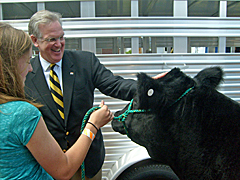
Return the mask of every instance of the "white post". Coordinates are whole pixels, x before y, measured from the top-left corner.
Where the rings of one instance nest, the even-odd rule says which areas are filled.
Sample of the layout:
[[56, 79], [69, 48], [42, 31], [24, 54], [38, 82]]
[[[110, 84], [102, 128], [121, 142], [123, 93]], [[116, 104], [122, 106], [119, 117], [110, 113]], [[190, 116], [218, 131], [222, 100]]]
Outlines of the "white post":
[[[138, 54], [139, 52], [139, 37], [132, 37], [131, 40], [131, 44], [132, 54]], [[138, 0], [131, 0], [131, 17], [138, 17]]]
[[0, 20], [3, 20], [3, 13], [2, 8], [2, 4], [0, 2]]
[[[81, 17], [95, 17], [95, 1], [82, 1], [80, 2], [81, 10]], [[82, 50], [94, 52], [92, 53], [96, 53], [96, 38], [81, 38], [82, 46]]]
[[43, 2], [38, 2], [37, 5], [37, 11], [45, 10], [45, 3]]
[[[218, 40], [218, 53], [225, 53], [226, 51], [226, 37], [219, 37]], [[220, 1], [219, 14], [220, 17], [226, 17], [227, 15], [227, 2], [225, 1]]]
[[[173, 6], [173, 13], [174, 17], [187, 17], [187, 0], [174, 0]], [[187, 37], [173, 37], [173, 52], [176, 53], [187, 53], [188, 48]]]

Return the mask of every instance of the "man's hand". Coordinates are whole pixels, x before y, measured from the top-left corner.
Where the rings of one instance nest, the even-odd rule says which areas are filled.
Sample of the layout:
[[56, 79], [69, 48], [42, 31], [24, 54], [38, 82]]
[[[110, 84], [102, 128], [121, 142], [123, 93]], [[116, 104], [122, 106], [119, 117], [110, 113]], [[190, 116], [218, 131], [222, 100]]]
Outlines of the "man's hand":
[[151, 78], [155, 79], [158, 79], [163, 77], [169, 72], [166, 72], [159, 74]]

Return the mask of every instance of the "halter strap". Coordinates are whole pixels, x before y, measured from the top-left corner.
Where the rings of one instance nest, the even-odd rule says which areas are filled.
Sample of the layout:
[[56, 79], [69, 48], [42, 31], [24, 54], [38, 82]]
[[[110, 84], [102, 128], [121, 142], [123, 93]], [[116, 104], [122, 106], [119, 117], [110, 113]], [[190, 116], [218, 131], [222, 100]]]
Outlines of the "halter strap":
[[193, 89], [194, 89], [194, 85], [193, 87], [191, 87], [184, 92], [171, 106], [177, 102], [181, 99]]
[[132, 105], [133, 101], [133, 99], [132, 99], [127, 110], [122, 114], [117, 117], [112, 118], [115, 120], [119, 120], [118, 121], [123, 123], [124, 128], [127, 135], [129, 137], [128, 131], [125, 123], [125, 120], [130, 113], [137, 113], [150, 111], [150, 109], [146, 110], [143, 109], [131, 110]]
[[[127, 128], [125, 122], [125, 120], [130, 113], [146, 112], [151, 110], [149, 109], [150, 110], [139, 109], [135, 110], [131, 110], [132, 105], [133, 101], [133, 99], [132, 99], [127, 110], [122, 114], [117, 117], [114, 117], [113, 120], [119, 120], [117, 121], [122, 122], [127, 135], [129, 137]], [[92, 108], [88, 111], [87, 112], [84, 117], [82, 124], [81, 131], [82, 132], [85, 126], [87, 120], [90, 114], [94, 111], [101, 108], [102, 107], [94, 107]]]

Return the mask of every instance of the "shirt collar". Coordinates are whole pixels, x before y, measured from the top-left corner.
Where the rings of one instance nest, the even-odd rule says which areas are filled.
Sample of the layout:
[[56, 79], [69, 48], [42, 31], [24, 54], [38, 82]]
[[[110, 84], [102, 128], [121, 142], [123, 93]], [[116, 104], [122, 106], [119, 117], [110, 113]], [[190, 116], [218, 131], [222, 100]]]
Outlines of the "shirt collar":
[[[50, 63], [44, 59], [41, 55], [40, 53], [39, 56], [40, 60], [43, 70], [45, 71], [43, 72], [50, 71], [50, 64], [52, 63]], [[59, 67], [60, 67], [61, 70], [62, 63], [62, 59], [57, 63], [55, 64]]]

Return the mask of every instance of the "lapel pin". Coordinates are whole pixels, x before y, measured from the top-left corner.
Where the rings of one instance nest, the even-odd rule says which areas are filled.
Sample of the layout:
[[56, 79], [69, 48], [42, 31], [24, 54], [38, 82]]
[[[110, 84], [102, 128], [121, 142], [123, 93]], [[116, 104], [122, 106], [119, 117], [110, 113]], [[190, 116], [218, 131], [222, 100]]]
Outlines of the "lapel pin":
[[70, 75], [74, 75], [74, 72], [70, 72]]

